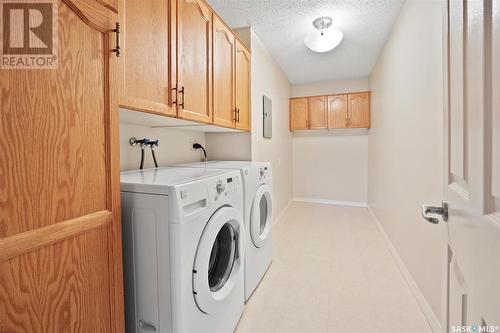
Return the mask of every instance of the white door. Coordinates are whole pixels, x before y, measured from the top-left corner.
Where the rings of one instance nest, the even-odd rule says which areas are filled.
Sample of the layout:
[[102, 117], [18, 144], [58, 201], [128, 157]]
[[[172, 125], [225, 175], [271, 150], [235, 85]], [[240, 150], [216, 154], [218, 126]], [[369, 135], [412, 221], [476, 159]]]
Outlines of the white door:
[[445, 199], [448, 205], [448, 219], [446, 223], [448, 232], [447, 289], [447, 332], [463, 332], [468, 329], [472, 332], [497, 332], [500, 325], [500, 0], [448, 0], [448, 51], [446, 56], [448, 71], [446, 79], [445, 138]]

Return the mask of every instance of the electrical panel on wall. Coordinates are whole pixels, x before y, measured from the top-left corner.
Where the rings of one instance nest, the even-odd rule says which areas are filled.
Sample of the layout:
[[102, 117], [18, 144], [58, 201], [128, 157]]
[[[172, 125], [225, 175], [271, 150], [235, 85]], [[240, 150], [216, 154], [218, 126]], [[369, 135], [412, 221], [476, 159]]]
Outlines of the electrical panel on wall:
[[272, 102], [268, 97], [264, 95], [263, 98], [263, 137], [266, 138], [272, 138]]

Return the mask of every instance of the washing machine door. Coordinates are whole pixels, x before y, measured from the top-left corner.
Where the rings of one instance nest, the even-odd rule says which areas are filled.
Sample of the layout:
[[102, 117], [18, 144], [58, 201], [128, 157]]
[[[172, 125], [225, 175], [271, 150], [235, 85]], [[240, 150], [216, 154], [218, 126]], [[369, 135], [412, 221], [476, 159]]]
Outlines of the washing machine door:
[[228, 297], [233, 291], [236, 285], [241, 282], [243, 234], [244, 229], [241, 214], [234, 207], [222, 207], [214, 213], [206, 225], [201, 236], [196, 255], [193, 271], [193, 292], [196, 303], [199, 309], [205, 313], [210, 314], [214, 314], [222, 310]]
[[250, 233], [253, 244], [257, 247], [262, 247], [270, 233], [272, 221], [272, 203], [271, 190], [268, 185], [261, 185], [256, 192], [252, 205], [250, 219]]

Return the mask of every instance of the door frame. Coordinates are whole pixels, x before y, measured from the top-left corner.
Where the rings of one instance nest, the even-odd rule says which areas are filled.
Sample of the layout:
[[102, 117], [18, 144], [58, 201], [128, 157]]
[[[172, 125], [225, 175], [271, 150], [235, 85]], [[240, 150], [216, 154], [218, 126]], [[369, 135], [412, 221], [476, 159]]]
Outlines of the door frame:
[[[442, 115], [443, 119], [443, 153], [444, 159], [443, 157], [442, 173], [443, 180], [448, 179], [448, 166], [449, 162], [448, 157], [448, 144], [449, 126], [447, 125], [449, 121], [449, 94], [448, 90], [449, 84], [449, 63], [448, 59], [449, 55], [449, 15], [448, 0], [443, 0], [442, 19], [442, 49], [443, 81], [443, 111]], [[442, 270], [442, 285], [443, 287], [441, 291], [441, 318], [439, 318], [442, 332], [447, 332], [449, 327], [448, 312], [448, 298], [449, 296], [448, 289], [450, 258], [448, 247], [449, 241], [447, 231], [445, 232], [445, 242], [443, 246], [441, 258], [442, 258], [442, 265], [445, 269]], [[444, 195], [445, 188], [443, 188], [443, 197]]]

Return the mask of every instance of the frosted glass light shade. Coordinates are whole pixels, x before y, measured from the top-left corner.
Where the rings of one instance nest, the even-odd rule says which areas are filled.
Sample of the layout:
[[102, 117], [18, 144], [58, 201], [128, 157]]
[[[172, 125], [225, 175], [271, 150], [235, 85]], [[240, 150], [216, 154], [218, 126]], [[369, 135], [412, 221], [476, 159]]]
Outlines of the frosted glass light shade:
[[340, 30], [333, 28], [329, 28], [320, 30], [319, 29], [315, 29], [309, 32], [306, 36], [304, 40], [305, 45], [311, 50], [315, 52], [327, 52], [333, 49], [339, 45], [343, 38], [343, 34]]

